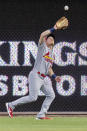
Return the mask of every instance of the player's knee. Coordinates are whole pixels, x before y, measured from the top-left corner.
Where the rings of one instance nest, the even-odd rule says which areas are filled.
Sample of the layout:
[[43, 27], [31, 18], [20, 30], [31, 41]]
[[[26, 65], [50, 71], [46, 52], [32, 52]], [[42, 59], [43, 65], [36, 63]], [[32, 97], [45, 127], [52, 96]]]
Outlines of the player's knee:
[[31, 98], [33, 102], [37, 100], [38, 97], [36, 96], [32, 96], [32, 98]]
[[51, 94], [51, 99], [54, 100], [55, 98], [55, 93]]
[[51, 101], [52, 99], [52, 102], [55, 98], [55, 93], [53, 93], [55, 92], [51, 93], [45, 97], [49, 97]]

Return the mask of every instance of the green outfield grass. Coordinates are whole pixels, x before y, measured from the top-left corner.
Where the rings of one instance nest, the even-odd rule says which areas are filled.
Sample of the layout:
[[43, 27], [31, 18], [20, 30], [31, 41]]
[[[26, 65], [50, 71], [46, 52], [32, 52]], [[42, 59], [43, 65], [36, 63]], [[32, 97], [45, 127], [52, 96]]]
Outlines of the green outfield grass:
[[35, 117], [25, 116], [18, 116], [20, 117], [15, 117], [12, 119], [8, 117], [0, 117], [0, 131], [87, 131], [87, 118], [85, 117], [53, 117], [53, 120], [35, 120]]

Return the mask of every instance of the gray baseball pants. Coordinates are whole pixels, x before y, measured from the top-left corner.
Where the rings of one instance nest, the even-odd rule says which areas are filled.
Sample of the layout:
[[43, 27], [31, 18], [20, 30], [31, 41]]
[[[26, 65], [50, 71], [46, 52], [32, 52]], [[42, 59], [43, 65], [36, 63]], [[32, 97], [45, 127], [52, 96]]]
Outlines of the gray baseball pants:
[[32, 70], [29, 75], [29, 80], [28, 78], [29, 82], [29, 95], [27, 96], [25, 96], [9, 103], [9, 104], [13, 109], [18, 105], [19, 105], [32, 102], [36, 101], [38, 97], [40, 89], [46, 96], [46, 97], [43, 103], [40, 111], [37, 115], [37, 117], [45, 117], [45, 115], [47, 112], [51, 104], [55, 97], [55, 95], [54, 91], [52, 87], [52, 83], [49, 77], [47, 76], [43, 79], [41, 79], [39, 75], [38, 76], [37, 71], [33, 70]]

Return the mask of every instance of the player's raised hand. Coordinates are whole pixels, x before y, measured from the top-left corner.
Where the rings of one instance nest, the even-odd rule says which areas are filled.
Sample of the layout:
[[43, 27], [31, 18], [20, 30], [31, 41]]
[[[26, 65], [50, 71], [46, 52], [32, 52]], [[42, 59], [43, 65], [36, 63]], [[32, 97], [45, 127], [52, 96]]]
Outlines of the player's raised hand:
[[54, 26], [55, 31], [56, 30], [58, 29], [56, 23]]
[[58, 20], [54, 26], [55, 30], [59, 29], [63, 29], [67, 28], [69, 23], [68, 24], [68, 19], [64, 16], [62, 17]]

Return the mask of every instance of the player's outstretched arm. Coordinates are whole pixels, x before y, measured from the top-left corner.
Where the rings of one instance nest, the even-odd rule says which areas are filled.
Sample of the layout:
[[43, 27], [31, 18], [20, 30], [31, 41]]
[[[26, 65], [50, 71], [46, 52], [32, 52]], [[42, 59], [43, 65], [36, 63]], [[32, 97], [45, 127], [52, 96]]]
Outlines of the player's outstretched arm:
[[45, 37], [51, 33], [50, 30], [45, 30], [47, 31], [42, 32], [40, 36], [39, 42], [41, 45], [44, 41], [45, 43]]
[[44, 41], [45, 43], [46, 37], [46, 36], [50, 34], [56, 30], [56, 26], [54, 26], [54, 27], [45, 31], [41, 33], [39, 41], [39, 42], [41, 45]]
[[56, 76], [53, 71], [52, 67], [50, 67], [48, 73], [48, 74], [58, 82], [60, 82], [61, 81], [60, 76]]
[[56, 23], [53, 28], [47, 30], [41, 33], [39, 41], [39, 42], [41, 45], [44, 41], [45, 43], [45, 37], [56, 30], [63, 29], [64, 29], [68, 27], [68, 19], [67, 18], [63, 16], [63, 17], [60, 18]]

